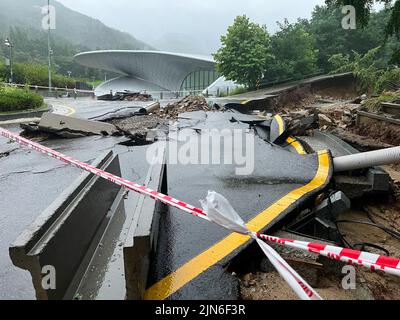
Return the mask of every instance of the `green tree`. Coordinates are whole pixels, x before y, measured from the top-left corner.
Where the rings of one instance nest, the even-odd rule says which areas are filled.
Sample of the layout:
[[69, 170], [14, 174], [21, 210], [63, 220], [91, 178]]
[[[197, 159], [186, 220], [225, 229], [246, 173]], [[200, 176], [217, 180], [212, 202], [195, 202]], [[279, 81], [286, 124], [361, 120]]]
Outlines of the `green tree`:
[[301, 23], [295, 23], [291, 24], [286, 20], [282, 23], [278, 23], [280, 30], [271, 37], [271, 52], [274, 57], [273, 63], [270, 64], [267, 69], [267, 79], [297, 79], [318, 72], [317, 61], [318, 51], [315, 47], [315, 40], [313, 36], [306, 31]]
[[[313, 12], [310, 21], [303, 21], [304, 26], [306, 31], [310, 33], [314, 36], [316, 43], [316, 47], [319, 51], [318, 60], [318, 64], [319, 68], [327, 72], [330, 66], [328, 60], [332, 55], [340, 53], [352, 55], [353, 51], [363, 54], [374, 48], [379, 46], [383, 43], [385, 38], [384, 33], [384, 27], [388, 17], [387, 12], [383, 11], [371, 14], [370, 24], [363, 29], [359, 28], [355, 30], [343, 30], [341, 23], [343, 16], [339, 8], [332, 6], [316, 6]], [[389, 53], [384, 56], [390, 56]]]
[[381, 60], [377, 59], [380, 51], [380, 47], [377, 47], [368, 51], [366, 54], [360, 54], [354, 51], [353, 54], [354, 58], [350, 58], [350, 55], [336, 54], [332, 56], [329, 60], [332, 66], [332, 73], [349, 72], [353, 72], [359, 81], [360, 89], [372, 92], [380, 93], [385, 90], [392, 90], [397, 89], [400, 85], [400, 68], [383, 68], [381, 64]]
[[221, 37], [222, 47], [213, 55], [217, 65], [217, 71], [228, 79], [251, 88], [255, 87], [257, 80], [262, 78], [267, 64], [272, 58], [269, 52], [270, 44], [270, 38], [265, 26], [261, 26], [250, 21], [245, 15], [236, 17], [233, 25], [228, 28], [227, 34]]

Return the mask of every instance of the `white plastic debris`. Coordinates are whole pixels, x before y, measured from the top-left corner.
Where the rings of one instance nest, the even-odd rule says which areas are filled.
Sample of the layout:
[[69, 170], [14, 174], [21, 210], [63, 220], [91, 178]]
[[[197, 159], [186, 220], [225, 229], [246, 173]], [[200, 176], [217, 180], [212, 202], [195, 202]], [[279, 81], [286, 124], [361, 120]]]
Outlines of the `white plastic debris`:
[[246, 226], [244, 222], [238, 214], [233, 208], [225, 197], [213, 191], [209, 191], [207, 198], [204, 200], [200, 200], [203, 209], [206, 213], [209, 219], [213, 222], [231, 231], [234, 231], [246, 235], [251, 235], [251, 233]]

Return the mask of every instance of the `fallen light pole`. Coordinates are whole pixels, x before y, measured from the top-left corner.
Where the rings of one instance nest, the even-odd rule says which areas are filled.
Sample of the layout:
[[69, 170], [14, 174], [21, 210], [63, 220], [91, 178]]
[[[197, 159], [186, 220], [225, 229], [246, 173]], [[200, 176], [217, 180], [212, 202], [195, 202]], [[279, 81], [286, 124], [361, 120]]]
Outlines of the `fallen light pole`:
[[368, 152], [333, 158], [334, 172], [340, 172], [367, 168], [384, 165], [397, 163], [400, 162], [400, 147], [391, 148]]

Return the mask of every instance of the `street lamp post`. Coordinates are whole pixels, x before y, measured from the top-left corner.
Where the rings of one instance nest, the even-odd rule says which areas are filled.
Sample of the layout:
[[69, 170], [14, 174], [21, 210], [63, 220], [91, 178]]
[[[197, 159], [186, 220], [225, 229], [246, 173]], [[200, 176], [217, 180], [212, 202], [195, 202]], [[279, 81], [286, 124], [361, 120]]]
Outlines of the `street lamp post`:
[[51, 24], [50, 18], [51, 20], [50, 13], [50, 0], [48, 0], [48, 80], [49, 92], [53, 91], [52, 90], [52, 82], [51, 63], [51, 57], [52, 53], [51, 44]]
[[8, 37], [7, 39], [6, 37], [4, 44], [8, 47], [10, 51], [9, 56], [10, 54], [10, 78], [9, 80], [11, 84], [13, 81], [13, 49], [13, 45]]

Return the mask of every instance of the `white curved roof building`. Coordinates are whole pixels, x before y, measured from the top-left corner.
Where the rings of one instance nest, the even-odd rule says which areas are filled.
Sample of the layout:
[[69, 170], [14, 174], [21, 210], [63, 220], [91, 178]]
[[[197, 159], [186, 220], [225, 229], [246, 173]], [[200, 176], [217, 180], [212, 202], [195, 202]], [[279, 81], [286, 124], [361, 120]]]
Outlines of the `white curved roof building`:
[[133, 91], [161, 92], [196, 91], [202, 91], [218, 79], [218, 75], [215, 70], [215, 62], [211, 57], [187, 54], [182, 54], [158, 51], [128, 50], [105, 50], [101, 51], [96, 51], [80, 53], [74, 57], [75, 61], [80, 64], [87, 67], [99, 69], [120, 74], [121, 76], [106, 82], [95, 89], [97, 95], [118, 91], [128, 90]]

